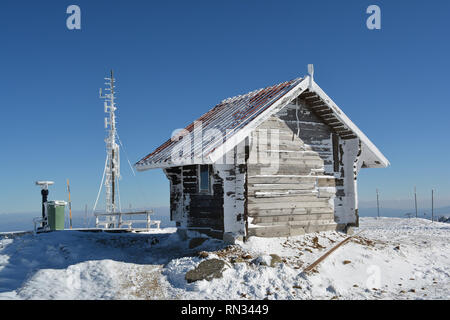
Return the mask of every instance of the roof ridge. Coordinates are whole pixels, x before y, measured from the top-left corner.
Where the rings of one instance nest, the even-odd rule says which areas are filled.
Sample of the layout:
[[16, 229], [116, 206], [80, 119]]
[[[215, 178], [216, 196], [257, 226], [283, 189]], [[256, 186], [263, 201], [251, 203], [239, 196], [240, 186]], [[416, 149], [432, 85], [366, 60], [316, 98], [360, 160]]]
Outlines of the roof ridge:
[[230, 97], [223, 99], [219, 104], [234, 102], [235, 101], [259, 92], [268, 88], [269, 88], [281, 85], [290, 82], [294, 82], [303, 79], [303, 77], [298, 77], [287, 81], [285, 81], [271, 85], [254, 90], [246, 93]]

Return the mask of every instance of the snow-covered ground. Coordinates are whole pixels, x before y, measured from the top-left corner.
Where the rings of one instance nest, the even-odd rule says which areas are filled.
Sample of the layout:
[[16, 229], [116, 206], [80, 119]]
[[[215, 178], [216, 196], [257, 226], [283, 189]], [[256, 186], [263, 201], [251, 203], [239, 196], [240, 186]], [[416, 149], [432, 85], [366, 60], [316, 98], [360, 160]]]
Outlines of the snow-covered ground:
[[[196, 248], [189, 249], [189, 240], [182, 240], [171, 227], [161, 233], [147, 234], [119, 234], [72, 231], [56, 232], [36, 235], [0, 236], [0, 299], [450, 299], [450, 224], [433, 222], [421, 219], [381, 218], [361, 218], [361, 225], [355, 232], [356, 236], [334, 252], [309, 274], [303, 272], [304, 268], [348, 236], [337, 232], [325, 232], [287, 238], [252, 238], [247, 242], [228, 246], [219, 240], [209, 239]], [[203, 280], [191, 283], [186, 283], [185, 274], [201, 262], [213, 258], [226, 260], [226, 268], [221, 278], [210, 281]], [[277, 254], [283, 262], [272, 267], [259, 264], [265, 260], [270, 266], [271, 254]], [[198, 256], [198, 251], [203, 251], [203, 259]]]

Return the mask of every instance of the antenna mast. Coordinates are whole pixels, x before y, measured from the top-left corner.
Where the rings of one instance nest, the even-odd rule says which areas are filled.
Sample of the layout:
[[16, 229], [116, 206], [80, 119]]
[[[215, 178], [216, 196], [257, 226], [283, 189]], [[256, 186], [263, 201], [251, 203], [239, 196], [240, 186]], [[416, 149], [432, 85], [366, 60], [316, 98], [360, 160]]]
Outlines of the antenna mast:
[[418, 218], [417, 202], [417, 196], [416, 187], [414, 187], [415, 204], [416, 219], [417, 218]]
[[376, 189], [377, 201], [377, 215], [378, 219], [380, 217], [379, 206], [379, 193], [378, 189]]
[[[107, 87], [105, 89], [108, 93], [102, 96], [102, 92], [100, 89], [100, 97], [104, 99], [104, 112], [109, 115], [105, 118], [105, 129], [108, 129], [107, 137], [105, 140], [106, 145], [107, 159], [105, 165], [105, 180], [104, 184], [105, 188], [105, 193], [106, 205], [105, 209], [106, 213], [117, 213], [116, 196], [116, 184], [120, 178], [120, 153], [119, 146], [116, 142], [117, 133], [116, 132], [116, 125], [115, 112], [116, 108], [114, 87], [115, 89], [115, 81], [112, 70], [109, 78], [105, 78]], [[107, 218], [113, 227], [116, 217], [112, 216]]]

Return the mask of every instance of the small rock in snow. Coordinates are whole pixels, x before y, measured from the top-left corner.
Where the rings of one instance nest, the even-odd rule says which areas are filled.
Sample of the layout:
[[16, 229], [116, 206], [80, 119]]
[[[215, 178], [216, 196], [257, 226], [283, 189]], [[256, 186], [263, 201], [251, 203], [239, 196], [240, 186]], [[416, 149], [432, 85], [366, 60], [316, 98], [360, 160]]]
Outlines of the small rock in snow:
[[270, 266], [273, 267], [277, 266], [279, 264], [284, 262], [282, 260], [278, 255], [274, 254], [270, 254], [271, 259]]
[[215, 278], [222, 278], [222, 273], [225, 267], [225, 263], [223, 260], [215, 259], [211, 259], [202, 262], [194, 269], [187, 272], [185, 276], [186, 282], [191, 283], [200, 280], [205, 280], [209, 281]]
[[209, 253], [205, 251], [199, 251], [201, 252], [197, 252], [196, 255], [200, 258], [204, 259], [208, 257], [209, 255]]
[[253, 264], [263, 266], [269, 266], [271, 262], [271, 257], [268, 255], [261, 255], [263, 256], [259, 256], [253, 260], [252, 261]]
[[246, 261], [241, 257], [231, 257], [230, 260], [230, 262], [234, 264], [237, 263], [245, 263]]

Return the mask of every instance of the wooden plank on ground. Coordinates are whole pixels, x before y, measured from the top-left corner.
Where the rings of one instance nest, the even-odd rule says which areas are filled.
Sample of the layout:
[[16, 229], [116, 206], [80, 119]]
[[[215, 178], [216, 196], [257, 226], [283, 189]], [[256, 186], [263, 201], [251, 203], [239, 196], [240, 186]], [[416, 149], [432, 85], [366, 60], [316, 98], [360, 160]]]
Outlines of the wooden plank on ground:
[[339, 243], [331, 249], [328, 251], [318, 259], [303, 270], [303, 273], [308, 273], [310, 272], [319, 264], [325, 259], [332, 253], [337, 249], [346, 243], [347, 243], [354, 237], [362, 233], [365, 230], [363, 230], [358, 233], [354, 235], [348, 237]]

